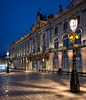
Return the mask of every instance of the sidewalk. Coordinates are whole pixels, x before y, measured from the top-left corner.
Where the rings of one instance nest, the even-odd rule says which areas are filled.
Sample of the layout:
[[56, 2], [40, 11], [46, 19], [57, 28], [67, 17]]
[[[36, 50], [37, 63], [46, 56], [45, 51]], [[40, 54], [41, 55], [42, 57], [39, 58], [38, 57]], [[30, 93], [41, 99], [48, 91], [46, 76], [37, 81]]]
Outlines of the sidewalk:
[[80, 90], [82, 90], [78, 93], [72, 93], [68, 90], [70, 90], [70, 75], [57, 76], [56, 74], [48, 73], [33, 72], [29, 71], [31, 72], [26, 72], [23, 70], [14, 70], [9, 73], [4, 72], [0, 72], [0, 100], [86, 100], [86, 77], [83, 77], [79, 76], [80, 86]]

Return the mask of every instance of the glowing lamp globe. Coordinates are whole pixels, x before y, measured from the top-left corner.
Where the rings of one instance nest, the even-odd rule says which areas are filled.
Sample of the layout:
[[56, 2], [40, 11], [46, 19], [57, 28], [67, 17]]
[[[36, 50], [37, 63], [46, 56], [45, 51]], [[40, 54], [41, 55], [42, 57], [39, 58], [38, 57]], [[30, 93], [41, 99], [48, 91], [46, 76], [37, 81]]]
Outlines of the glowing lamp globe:
[[7, 49], [7, 56], [9, 56], [9, 51]]
[[69, 25], [70, 25], [70, 29], [74, 32], [75, 32], [78, 24], [78, 20], [76, 19], [71, 19]]
[[44, 59], [41, 60], [44, 61]]

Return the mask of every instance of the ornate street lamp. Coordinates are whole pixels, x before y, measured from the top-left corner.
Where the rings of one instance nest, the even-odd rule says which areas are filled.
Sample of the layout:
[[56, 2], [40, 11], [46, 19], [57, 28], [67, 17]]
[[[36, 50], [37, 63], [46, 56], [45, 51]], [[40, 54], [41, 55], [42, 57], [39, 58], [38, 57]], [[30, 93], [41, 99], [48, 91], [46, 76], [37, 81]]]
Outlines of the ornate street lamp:
[[9, 73], [9, 51], [7, 49], [7, 73]]
[[78, 74], [76, 68], [76, 59], [75, 55], [76, 53], [75, 42], [75, 38], [77, 38], [77, 34], [75, 32], [78, 24], [78, 20], [77, 20], [75, 15], [71, 16], [72, 18], [70, 21], [69, 26], [70, 24], [70, 28], [72, 31], [72, 35], [71, 33], [70, 39], [74, 40], [73, 41], [73, 67], [71, 75], [70, 86], [70, 91], [73, 92], [79, 92], [80, 91], [80, 87], [78, 78]]

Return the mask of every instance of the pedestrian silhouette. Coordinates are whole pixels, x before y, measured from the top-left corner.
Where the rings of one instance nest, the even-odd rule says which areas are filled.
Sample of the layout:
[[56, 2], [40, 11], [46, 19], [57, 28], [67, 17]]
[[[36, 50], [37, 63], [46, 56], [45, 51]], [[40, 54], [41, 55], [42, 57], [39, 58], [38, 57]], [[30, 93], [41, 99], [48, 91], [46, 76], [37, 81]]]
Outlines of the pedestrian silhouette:
[[60, 67], [58, 70], [58, 75], [60, 75], [61, 77], [62, 73], [62, 69]]

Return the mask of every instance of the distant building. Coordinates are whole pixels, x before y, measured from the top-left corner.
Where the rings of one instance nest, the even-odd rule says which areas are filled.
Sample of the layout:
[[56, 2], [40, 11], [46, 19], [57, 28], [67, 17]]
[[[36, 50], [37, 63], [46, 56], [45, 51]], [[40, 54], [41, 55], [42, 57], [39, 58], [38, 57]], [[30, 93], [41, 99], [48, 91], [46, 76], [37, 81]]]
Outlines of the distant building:
[[1, 57], [0, 58], [0, 70], [3, 69], [4, 69], [8, 66], [7, 65], [6, 55]]
[[60, 6], [60, 12], [54, 16], [53, 14], [50, 14], [47, 19], [45, 15], [43, 15], [38, 12], [37, 16], [37, 20], [36, 22], [31, 29], [30, 33], [21, 37], [18, 41], [12, 44], [10, 48], [11, 50], [11, 54], [10, 59], [12, 63], [12, 67], [25, 68], [25, 69], [28, 68], [28, 70], [37, 70], [41, 69], [50, 70], [56, 70], [60, 67], [61, 67], [63, 71], [70, 71], [72, 70], [73, 62], [72, 58], [73, 56], [72, 46], [72, 42], [69, 38], [70, 33], [72, 33], [70, 29], [69, 24], [70, 18], [72, 14], [76, 14], [77, 15], [78, 23], [78, 27], [76, 31], [76, 32], [79, 36], [79, 38], [75, 40], [76, 52], [77, 50], [76, 57], [76, 67], [78, 71], [86, 72], [86, 0], [76, 0], [75, 2], [70, 4], [69, 6], [62, 10], [61, 5]]

